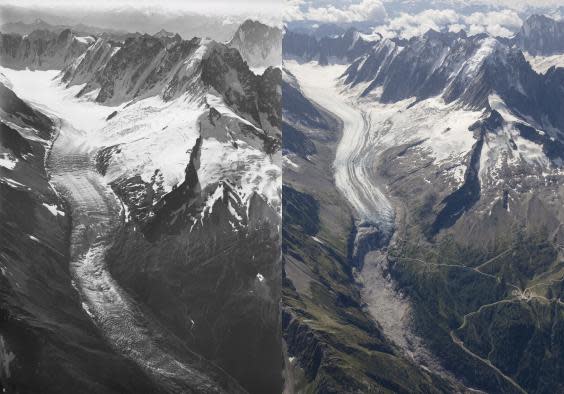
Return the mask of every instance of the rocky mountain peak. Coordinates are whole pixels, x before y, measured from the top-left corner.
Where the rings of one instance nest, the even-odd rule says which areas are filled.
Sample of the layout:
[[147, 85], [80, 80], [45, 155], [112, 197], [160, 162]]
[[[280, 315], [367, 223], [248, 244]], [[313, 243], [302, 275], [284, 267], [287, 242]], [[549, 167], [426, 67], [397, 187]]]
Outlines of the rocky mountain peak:
[[177, 33], [173, 33], [165, 30], [166, 29], [161, 29], [161, 30], [153, 35], [153, 37], [155, 37], [161, 40], [166, 46], [170, 46], [174, 44], [175, 43], [182, 41], [182, 37]]
[[564, 22], [555, 20], [544, 15], [535, 14], [529, 17], [524, 23], [521, 29], [514, 38], [513, 42], [522, 49], [534, 55], [549, 55], [564, 52]]
[[164, 29], [161, 29], [161, 30], [154, 34], [154, 36], [159, 38], [170, 37], [174, 37], [175, 35], [175, 33], [170, 32]]
[[90, 46], [94, 40], [92, 37], [78, 37], [69, 29], [64, 29], [58, 32], [40, 29], [33, 31], [27, 35], [23, 36], [16, 34], [0, 34], [0, 63], [5, 66], [18, 69], [24, 68], [37, 69], [61, 69], [68, 66]]
[[237, 49], [250, 67], [257, 68], [272, 66], [279, 66], [282, 61], [282, 51], [281, 46], [282, 32], [279, 28], [266, 25], [258, 21], [248, 19], [238, 28], [233, 37], [228, 44], [229, 46]]

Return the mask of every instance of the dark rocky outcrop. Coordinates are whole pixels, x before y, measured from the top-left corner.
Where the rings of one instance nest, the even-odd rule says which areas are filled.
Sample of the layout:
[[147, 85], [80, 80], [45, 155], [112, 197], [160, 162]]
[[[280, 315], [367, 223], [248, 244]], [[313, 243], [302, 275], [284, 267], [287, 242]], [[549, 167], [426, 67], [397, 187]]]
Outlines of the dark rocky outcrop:
[[250, 20], [246, 20], [237, 30], [228, 44], [231, 47], [236, 48], [250, 67], [270, 67], [268, 66], [279, 67], [282, 63], [282, 31], [278, 28], [266, 25], [258, 21]]
[[553, 19], [544, 15], [535, 14], [527, 18], [520, 30], [512, 40], [517, 46], [533, 55], [550, 55], [564, 52], [564, 22]]
[[58, 33], [53, 32], [46, 30], [37, 30], [23, 37], [16, 34], [0, 34], [0, 63], [2, 66], [19, 69], [23, 69], [27, 68], [40, 70], [57, 69], [61, 69], [71, 64], [76, 58], [82, 54], [91, 43], [79, 40], [68, 28]]

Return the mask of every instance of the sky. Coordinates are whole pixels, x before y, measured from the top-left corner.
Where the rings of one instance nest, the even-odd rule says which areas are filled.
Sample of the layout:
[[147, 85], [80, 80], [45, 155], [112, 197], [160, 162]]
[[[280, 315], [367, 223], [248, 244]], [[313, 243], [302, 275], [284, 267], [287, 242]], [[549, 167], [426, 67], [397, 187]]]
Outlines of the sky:
[[463, 29], [470, 34], [486, 32], [496, 36], [512, 36], [520, 27], [524, 19], [534, 13], [542, 13], [560, 19], [564, 16], [564, 0], [341, 0], [115, 0], [0, 0], [0, 23], [23, 21], [28, 23], [40, 18], [51, 24], [73, 25], [80, 23], [93, 26], [133, 32], [144, 32], [152, 34], [163, 28], [172, 32], [179, 33], [185, 38], [196, 36], [210, 37], [219, 40], [229, 39], [241, 22], [248, 18], [257, 19], [269, 24], [281, 26], [283, 21], [289, 25], [296, 24], [315, 26], [325, 23], [335, 23], [345, 25], [357, 25], [380, 33], [387, 37], [397, 36], [407, 38], [421, 34], [430, 29], [457, 31]]
[[20, 6], [26, 8], [59, 10], [82, 10], [86, 12], [106, 10], [116, 10], [128, 8], [135, 8], [145, 12], [151, 12], [175, 14], [193, 13], [203, 15], [222, 15], [261, 14], [275, 14], [280, 12], [284, 0], [161, 0], [44, 0], [0, 0], [0, 5]]
[[398, 36], [406, 38], [421, 34], [430, 29], [457, 31], [463, 29], [471, 35], [484, 32], [497, 36], [512, 36], [521, 27], [523, 20], [534, 13], [541, 13], [560, 20], [564, 14], [564, 0], [398, 0], [286, 0], [285, 17], [287, 23], [309, 22], [313, 24], [331, 23], [368, 26], [387, 37]]
[[249, 18], [256, 19], [274, 25], [281, 25], [282, 11], [285, 0], [121, 0], [0, 0], [0, 24], [22, 21], [28, 24], [39, 18], [51, 24], [60, 25], [73, 25], [80, 24], [130, 32], [139, 32], [152, 34], [163, 29], [179, 34], [184, 38], [188, 39], [194, 36], [208, 37], [218, 40], [225, 40], [230, 38], [240, 23]]

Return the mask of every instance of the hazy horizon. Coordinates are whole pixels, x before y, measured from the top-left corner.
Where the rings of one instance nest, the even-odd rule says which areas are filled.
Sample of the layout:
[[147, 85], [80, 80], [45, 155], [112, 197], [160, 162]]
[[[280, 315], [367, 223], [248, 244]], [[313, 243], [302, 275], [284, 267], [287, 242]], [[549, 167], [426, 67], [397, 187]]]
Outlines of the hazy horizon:
[[[179, 34], [185, 39], [196, 37], [207, 37], [220, 41], [228, 40], [244, 20], [252, 18], [271, 25], [279, 25], [281, 12], [275, 8], [283, 3], [271, 1], [261, 3], [261, 10], [252, 12], [247, 2], [236, 2], [230, 3], [217, 0], [209, 1], [205, 10], [192, 1], [184, 2], [174, 1], [166, 2], [160, 7], [141, 1], [134, 6], [130, 1], [120, 0], [115, 2], [101, 1], [94, 5], [90, 2], [69, 2], [64, 0], [47, 4], [32, 0], [17, 2], [1, 0], [0, 5], [0, 25], [19, 22], [30, 24], [38, 18], [52, 25], [76, 26], [81, 24], [92, 27], [131, 33], [143, 33], [154, 34], [162, 29]], [[256, 5], [259, 1], [249, 2]]]

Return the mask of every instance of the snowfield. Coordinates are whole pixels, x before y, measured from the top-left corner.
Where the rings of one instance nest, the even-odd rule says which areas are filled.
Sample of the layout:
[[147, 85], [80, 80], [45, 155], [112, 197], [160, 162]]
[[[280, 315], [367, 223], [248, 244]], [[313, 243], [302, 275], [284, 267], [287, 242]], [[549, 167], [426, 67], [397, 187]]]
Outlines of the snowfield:
[[533, 69], [538, 73], [543, 74], [551, 67], [564, 67], [564, 54], [559, 54], [547, 56], [537, 55], [539, 56], [534, 56], [525, 51], [523, 53], [526, 59], [530, 64]]
[[[165, 383], [174, 392], [224, 392], [201, 370], [223, 375], [214, 365], [184, 348], [181, 358], [169, 350], [176, 345], [167, 342], [167, 333], [143, 313], [135, 302], [112, 277], [107, 268], [104, 256], [120, 223], [121, 211], [128, 221], [128, 209], [111, 190], [110, 182], [138, 176], [147, 183], [159, 172], [164, 191], [168, 192], [185, 179], [185, 171], [198, 137], [202, 137], [201, 154], [196, 167], [203, 191], [207, 189], [213, 202], [224, 194], [215, 186], [221, 181], [227, 181], [235, 187], [246, 204], [254, 192], [262, 194], [281, 215], [281, 160], [279, 152], [271, 156], [265, 153], [258, 138], [239, 136], [239, 123], [249, 123], [236, 115], [217, 97], [191, 97], [186, 94], [168, 103], [156, 96], [112, 106], [101, 105], [92, 101], [93, 93], [75, 98], [82, 85], [65, 88], [57, 71], [35, 71], [0, 68], [1, 72], [19, 97], [53, 118], [58, 128], [58, 135], [48, 156], [47, 167], [53, 185], [68, 201], [72, 215], [71, 254], [70, 271], [84, 310], [99, 327], [110, 344], [122, 354], [140, 364], [154, 378]], [[209, 129], [200, 126], [208, 116], [207, 102], [214, 105], [223, 116], [222, 128]], [[104, 176], [97, 171], [97, 154], [104, 148], [113, 148]], [[1, 154], [0, 166], [9, 170], [18, 164], [11, 157]], [[230, 377], [225, 383], [231, 392], [244, 392]], [[45, 209], [54, 215], [65, 215], [57, 206], [44, 204]], [[34, 130], [27, 130], [14, 126], [24, 137], [37, 138]], [[0, 181], [16, 188], [26, 187], [4, 176]]]
[[[77, 85], [66, 88], [61, 84], [58, 71], [43, 71], [15, 70], [0, 67], [0, 71], [13, 85], [15, 93], [21, 98], [32, 103], [46, 113], [65, 120], [76, 131], [75, 136], [86, 150], [93, 153], [104, 147], [117, 147], [120, 151], [112, 156], [105, 177], [106, 183], [139, 175], [143, 181], [150, 182], [157, 170], [162, 176], [164, 192], [168, 192], [184, 180], [185, 170], [190, 158], [190, 154], [200, 133], [198, 119], [206, 110], [202, 100], [186, 94], [172, 101], [166, 102], [156, 96], [114, 106], [101, 105], [91, 100], [92, 94], [75, 98], [84, 85]], [[267, 155], [257, 146], [253, 146], [247, 141], [237, 140], [237, 148], [224, 138], [229, 130], [222, 130], [223, 135], [203, 135], [201, 165], [198, 175], [203, 188], [227, 177], [239, 190], [242, 196], [248, 198], [255, 192], [262, 194], [281, 215], [281, 158], [279, 153], [271, 156]], [[250, 123], [232, 112], [217, 95], [209, 94], [204, 99], [222, 114], [246, 124]], [[108, 116], [115, 112], [114, 116], [107, 120]], [[3, 164], [10, 165], [6, 159]]]

